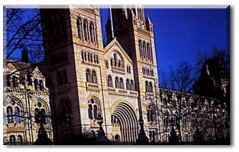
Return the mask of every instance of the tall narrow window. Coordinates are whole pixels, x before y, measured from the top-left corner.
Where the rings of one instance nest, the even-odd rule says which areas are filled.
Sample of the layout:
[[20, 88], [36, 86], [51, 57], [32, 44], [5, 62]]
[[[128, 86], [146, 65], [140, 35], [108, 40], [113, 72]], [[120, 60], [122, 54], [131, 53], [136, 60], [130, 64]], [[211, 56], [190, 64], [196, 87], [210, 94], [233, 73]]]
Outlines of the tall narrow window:
[[90, 62], [93, 62], [93, 57], [91, 52], [90, 55]]
[[44, 85], [42, 80], [39, 80], [39, 87], [42, 92], [44, 89]]
[[90, 54], [91, 53], [87, 53], [89, 63], [90, 61], [91, 63]]
[[7, 109], [8, 124], [9, 123], [13, 123], [13, 111], [12, 107], [8, 106]]
[[140, 57], [142, 57], [142, 53], [143, 55], [142, 50], [142, 43], [140, 39], [138, 43], [140, 44], [138, 44], [139, 46]]
[[119, 88], [119, 80], [117, 76], [115, 79], [115, 87], [118, 88]]
[[82, 61], [86, 60], [84, 58], [84, 51], [81, 51], [81, 57]]
[[123, 67], [122, 64], [121, 60], [119, 60], [118, 63], [118, 67]]
[[95, 63], [99, 64], [97, 63], [99, 63], [98, 59], [98, 55], [94, 55], [95, 57]]
[[85, 41], [88, 41], [89, 40], [88, 29], [88, 21], [86, 20], [85, 19], [83, 24], [84, 32], [84, 37]]
[[145, 88], [146, 92], [150, 91], [147, 89], [149, 88], [148, 81], [146, 81], [145, 84]]
[[84, 60], [87, 61], [87, 54], [88, 53], [84, 52]]
[[146, 75], [150, 76], [149, 75], [149, 69], [146, 69]]
[[148, 42], [146, 48], [147, 52], [147, 56], [146, 54], [148, 60], [149, 58], [150, 60], [150, 55], [151, 57], [150, 52], [150, 47]]
[[135, 85], [133, 80], [131, 80], [131, 85], [130, 83], [131, 89], [131, 90], [135, 90]]
[[94, 41], [96, 45], [98, 44], [98, 40], [97, 31], [97, 27], [95, 25], [94, 31], [95, 35], [94, 33]]
[[109, 87], [113, 87], [113, 85], [112, 78], [109, 74], [107, 79], [108, 85]]
[[89, 119], [93, 119], [92, 110], [92, 105], [90, 103], [88, 106], [88, 115]]
[[144, 40], [143, 42], [143, 49], [142, 47], [143, 52], [142, 50], [143, 54], [142, 52], [143, 55], [142, 55], [144, 59], [146, 56], [146, 45]]
[[94, 69], [92, 72], [92, 77], [93, 83], [97, 83], [97, 78], [96, 71]]
[[40, 123], [40, 112], [38, 108], [35, 108], [34, 113], [35, 122], [38, 123]]
[[106, 59], [105, 61], [105, 65], [108, 70], [109, 67], [109, 63]]
[[35, 90], [38, 90], [38, 80], [36, 79], [34, 79], [34, 82]]
[[154, 76], [154, 73], [152, 69], [150, 71], [150, 75], [153, 76]]
[[98, 62], [96, 61], [97, 59], [96, 60], [96, 55], [94, 53], [94, 63]]
[[144, 76], [145, 74], [145, 68], [143, 66], [142, 70]]
[[87, 69], [86, 72], [86, 78], [87, 82], [92, 82], [91, 72], [90, 69]]
[[113, 59], [111, 57], [110, 61], [110, 65], [113, 66]]
[[41, 120], [45, 125], [46, 121], [46, 113], [45, 109], [41, 109]]
[[155, 105], [149, 105], [148, 107], [147, 114], [148, 122], [155, 122], [156, 120], [156, 109]]
[[155, 106], [153, 106], [151, 112], [152, 110], [151, 115], [151, 119], [154, 123], [156, 120], [156, 111]]
[[18, 137], [18, 143], [22, 145], [23, 143], [23, 139], [21, 135], [18, 135], [17, 139]]
[[123, 89], [124, 89], [124, 82], [123, 78], [120, 78], [120, 88]]
[[88, 103], [89, 103], [88, 106], [88, 113], [89, 119], [94, 119], [95, 121], [98, 117], [99, 112], [100, 114], [100, 103], [96, 100], [93, 98], [89, 100]]
[[14, 109], [15, 117], [15, 121], [16, 123], [20, 123], [21, 122], [20, 117], [20, 111], [18, 107], [15, 107]]
[[147, 111], [147, 121], [150, 122], [151, 122], [151, 111], [150, 106]]
[[18, 87], [18, 78], [14, 75], [13, 74], [12, 79], [13, 87]]
[[26, 82], [25, 77], [21, 77], [20, 82], [22, 84], [25, 86], [25, 80]]
[[153, 89], [152, 82], [149, 82], [149, 92], [153, 92]]
[[94, 105], [94, 119], [97, 119], [98, 117], [97, 105]]
[[115, 52], [113, 56], [114, 62], [114, 66], [117, 66], [117, 54]]
[[126, 79], [126, 89], [129, 90], [130, 88], [129, 79]]
[[7, 86], [11, 86], [11, 76], [9, 75], [7, 75]]
[[94, 36], [95, 38], [94, 34], [95, 36], [94, 29], [94, 25], [91, 21], [90, 24], [90, 39], [91, 43], [94, 43]]
[[15, 145], [16, 143], [16, 139], [14, 135], [11, 135], [10, 138], [10, 143], [11, 145]]
[[149, 60], [151, 60], [152, 62], [153, 58], [151, 47], [149, 43], [148, 44], [147, 48], [148, 46], [147, 50], [148, 48], [148, 55], [149, 53], [148, 57], [149, 55]]
[[81, 40], [83, 38], [82, 35], [82, 19], [79, 17], [77, 20], [78, 36]]

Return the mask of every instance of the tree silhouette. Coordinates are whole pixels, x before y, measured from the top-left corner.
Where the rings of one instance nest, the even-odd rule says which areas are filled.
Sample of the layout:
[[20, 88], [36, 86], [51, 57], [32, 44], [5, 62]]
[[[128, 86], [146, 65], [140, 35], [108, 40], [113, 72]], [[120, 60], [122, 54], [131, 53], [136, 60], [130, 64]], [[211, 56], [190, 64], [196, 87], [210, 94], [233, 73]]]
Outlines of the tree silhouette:
[[172, 89], [177, 90], [181, 92], [190, 92], [192, 88], [192, 85], [195, 79], [193, 76], [193, 69], [191, 65], [188, 62], [182, 61], [179, 66], [175, 69], [171, 69], [170, 76], [169, 74], [169, 79], [171, 86]]
[[20, 51], [24, 49], [28, 51], [30, 58], [29, 58], [31, 63], [37, 63], [43, 59], [43, 45], [42, 34], [41, 21], [39, 11], [38, 9], [26, 9], [6, 8], [5, 6], [4, 11], [4, 15], [5, 17], [3, 29], [4, 29], [4, 44], [3, 48], [4, 54], [4, 59], [14, 59], [19, 60], [19, 59], [15, 57], [18, 55]]
[[[170, 76], [169, 74], [169, 79], [171, 87], [169, 87], [173, 90], [178, 90], [177, 96], [173, 97], [173, 94], [169, 95], [171, 96], [169, 101], [171, 101], [164, 105], [164, 108], [167, 110], [161, 110], [163, 116], [169, 115], [175, 119], [170, 121], [174, 121], [176, 128], [179, 132], [179, 140], [181, 143], [182, 139], [181, 126], [180, 124], [185, 117], [190, 114], [190, 106], [185, 106], [185, 104], [181, 102], [183, 101], [184, 102], [190, 102], [185, 100], [189, 100], [184, 97], [183, 93], [191, 91], [192, 85], [195, 79], [193, 76], [193, 69], [188, 62], [181, 62], [179, 66], [175, 69], [171, 69]], [[162, 82], [166, 81], [168, 80], [162, 80]], [[165, 78], [166, 77], [162, 78], [165, 79]]]

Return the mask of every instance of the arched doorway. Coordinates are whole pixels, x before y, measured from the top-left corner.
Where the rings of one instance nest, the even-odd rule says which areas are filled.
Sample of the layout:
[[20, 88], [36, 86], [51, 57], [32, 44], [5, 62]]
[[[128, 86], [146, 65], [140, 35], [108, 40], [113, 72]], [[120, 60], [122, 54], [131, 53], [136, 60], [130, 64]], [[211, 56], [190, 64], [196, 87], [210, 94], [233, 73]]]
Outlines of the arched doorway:
[[[138, 127], [137, 118], [135, 113], [131, 107], [127, 104], [122, 102], [120, 102], [116, 107], [113, 113], [112, 112], [112, 117], [113, 119], [117, 119], [117, 121], [115, 121], [119, 124], [120, 130], [120, 135], [116, 137], [121, 137], [117, 139], [121, 142], [128, 144], [136, 142], [136, 141], [138, 134]], [[113, 121], [114, 123], [114, 120]]]
[[120, 142], [120, 136], [121, 135], [117, 134], [115, 136], [115, 141]]

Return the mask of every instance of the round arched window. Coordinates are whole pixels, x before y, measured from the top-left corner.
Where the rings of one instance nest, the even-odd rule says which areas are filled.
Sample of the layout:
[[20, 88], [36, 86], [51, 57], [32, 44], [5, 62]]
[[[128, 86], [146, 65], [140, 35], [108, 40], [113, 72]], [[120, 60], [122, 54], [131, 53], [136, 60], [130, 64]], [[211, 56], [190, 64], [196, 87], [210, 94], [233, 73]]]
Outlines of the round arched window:
[[101, 111], [100, 108], [100, 104], [97, 100], [93, 99], [90, 99], [88, 103], [89, 103], [88, 108], [88, 115], [89, 119], [93, 119], [94, 120], [98, 119], [98, 115], [99, 115]]

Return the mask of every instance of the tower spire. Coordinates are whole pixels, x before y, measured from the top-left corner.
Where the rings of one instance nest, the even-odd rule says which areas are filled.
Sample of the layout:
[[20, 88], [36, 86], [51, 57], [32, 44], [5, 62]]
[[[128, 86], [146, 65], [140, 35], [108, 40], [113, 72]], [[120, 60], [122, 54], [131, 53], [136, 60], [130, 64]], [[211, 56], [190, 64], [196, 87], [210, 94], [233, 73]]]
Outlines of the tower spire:
[[111, 33], [113, 39], [114, 37], [114, 31], [113, 22], [112, 11], [111, 4], [110, 6], [110, 17], [111, 29]]

